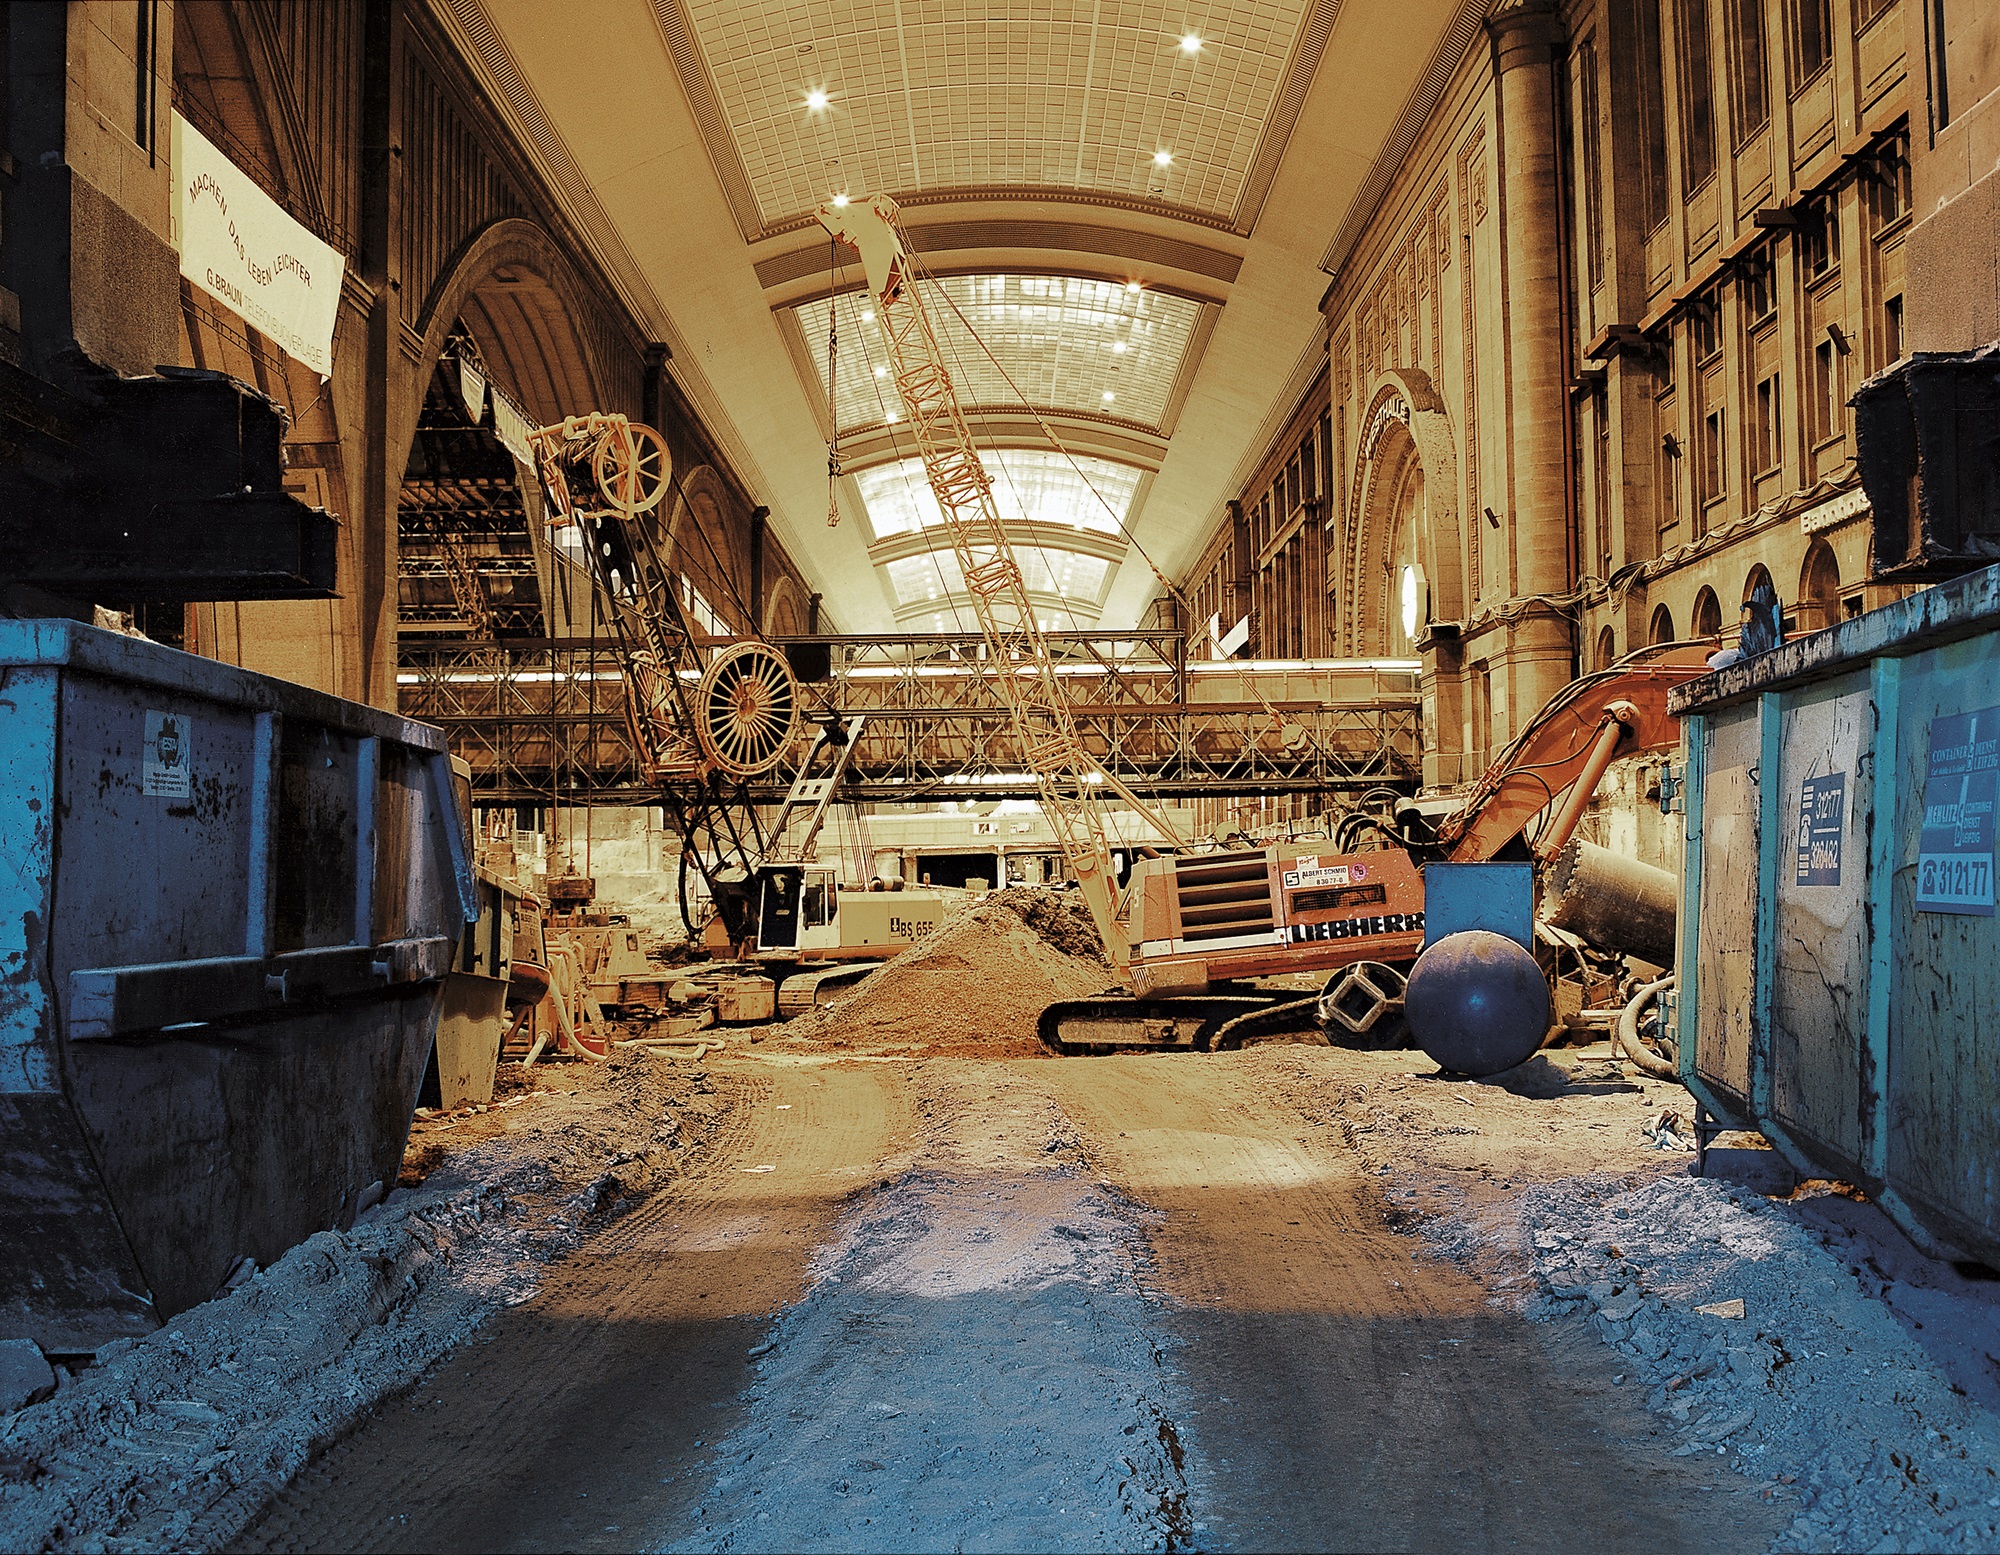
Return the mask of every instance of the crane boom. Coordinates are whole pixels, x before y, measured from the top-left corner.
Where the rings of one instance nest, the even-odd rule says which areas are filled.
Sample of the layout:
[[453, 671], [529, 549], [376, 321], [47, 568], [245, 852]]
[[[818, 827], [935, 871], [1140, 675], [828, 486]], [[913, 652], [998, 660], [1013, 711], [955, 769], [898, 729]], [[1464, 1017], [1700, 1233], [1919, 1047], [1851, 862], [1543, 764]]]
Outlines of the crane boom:
[[858, 249], [889, 350], [891, 371], [984, 637], [996, 685], [1060, 848], [1078, 883], [1113, 966], [1126, 966], [1131, 946], [1119, 913], [1102, 789], [1108, 787], [1149, 820], [1169, 843], [1177, 840], [1169, 822], [1089, 757], [992, 493], [991, 479], [980, 460], [925, 301], [916, 285], [892, 199], [878, 195], [819, 208], [818, 219], [834, 238]]
[[659, 504], [671, 475], [670, 458], [659, 433], [622, 415], [591, 413], [531, 430], [528, 438], [553, 509], [552, 527], [575, 525], [582, 541], [579, 552], [606, 613], [628, 692], [626, 710], [632, 741], [648, 780], [657, 784], [684, 781], [701, 773], [703, 762], [696, 738], [694, 710], [679, 672], [701, 668], [670, 572], [640, 518]]

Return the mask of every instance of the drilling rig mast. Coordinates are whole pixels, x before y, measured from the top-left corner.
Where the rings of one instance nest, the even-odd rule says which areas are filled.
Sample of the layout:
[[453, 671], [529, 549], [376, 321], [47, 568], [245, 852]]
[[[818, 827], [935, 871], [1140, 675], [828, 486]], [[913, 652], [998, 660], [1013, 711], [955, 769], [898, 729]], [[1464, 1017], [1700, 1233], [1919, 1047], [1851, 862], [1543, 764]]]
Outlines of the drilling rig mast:
[[687, 867], [691, 857], [719, 907], [736, 897], [767, 845], [756, 814], [739, 786], [782, 762], [799, 733], [801, 696], [788, 664], [779, 650], [754, 639], [729, 646], [704, 665], [703, 654], [660, 545], [656, 514], [672, 480], [670, 455], [658, 431], [618, 414], [590, 413], [538, 428], [528, 435], [552, 508], [551, 527], [576, 529], [583, 563], [607, 617], [626, 688], [626, 711], [633, 747], [683, 843], [680, 884], [684, 917], [688, 912]]

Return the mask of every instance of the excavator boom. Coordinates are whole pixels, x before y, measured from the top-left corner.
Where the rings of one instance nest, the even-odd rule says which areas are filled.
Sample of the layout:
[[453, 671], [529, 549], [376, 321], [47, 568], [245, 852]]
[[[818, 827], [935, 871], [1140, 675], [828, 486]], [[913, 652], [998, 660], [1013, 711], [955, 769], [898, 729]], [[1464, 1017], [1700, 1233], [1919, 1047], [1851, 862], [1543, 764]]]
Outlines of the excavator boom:
[[1451, 862], [1480, 862], [1493, 859], [1542, 812], [1562, 799], [1543, 834], [1530, 840], [1536, 858], [1551, 859], [1567, 840], [1609, 762], [1633, 754], [1671, 749], [1679, 743], [1678, 726], [1665, 709], [1669, 691], [1704, 672], [1713, 643], [1675, 643], [1640, 651], [1608, 669], [1582, 676], [1556, 695], [1487, 769], [1462, 807], [1440, 823], [1437, 839]]

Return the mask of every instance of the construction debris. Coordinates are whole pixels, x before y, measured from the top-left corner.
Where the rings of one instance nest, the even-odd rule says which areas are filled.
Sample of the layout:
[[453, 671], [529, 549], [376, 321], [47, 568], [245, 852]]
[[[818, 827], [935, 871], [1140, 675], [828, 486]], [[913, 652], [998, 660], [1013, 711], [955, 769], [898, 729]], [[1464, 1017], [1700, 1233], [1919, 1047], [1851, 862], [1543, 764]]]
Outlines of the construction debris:
[[983, 1052], [991, 1057], [1045, 1053], [1035, 1031], [1040, 1012], [1053, 1001], [1086, 997], [1104, 990], [1113, 978], [1087, 910], [1074, 893], [1052, 888], [1023, 886], [992, 893], [866, 977], [850, 991], [781, 1028], [786, 1038], [840, 1047], [862, 1046]]
[[468, 1337], [494, 1311], [528, 1300], [548, 1263], [578, 1245], [616, 1205], [662, 1182], [714, 1121], [708, 1078], [621, 1053], [604, 1066], [576, 1067], [577, 1092], [489, 1118], [520, 1120], [507, 1140], [479, 1140], [450, 1155], [419, 1189], [394, 1192], [345, 1231], [323, 1231], [163, 1329], [66, 1362], [54, 1396], [0, 1419], [0, 1549], [221, 1547], [310, 1456]]

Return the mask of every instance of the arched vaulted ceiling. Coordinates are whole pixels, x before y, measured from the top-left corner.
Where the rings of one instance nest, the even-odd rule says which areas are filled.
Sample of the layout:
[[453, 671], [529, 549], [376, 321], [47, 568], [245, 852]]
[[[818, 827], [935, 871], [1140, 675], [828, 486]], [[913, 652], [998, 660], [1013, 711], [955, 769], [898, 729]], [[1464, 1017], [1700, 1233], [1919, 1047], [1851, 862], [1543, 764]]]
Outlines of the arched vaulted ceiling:
[[[845, 630], [927, 630], [971, 623], [956, 568], [943, 544], [853, 255], [832, 250], [811, 213], [827, 197], [888, 191], [903, 208], [907, 236], [932, 277], [954, 378], [1050, 626], [1134, 625], [1158, 587], [1134, 543], [1164, 570], [1181, 566], [1288, 406], [1318, 339], [1319, 260], [1385, 146], [1481, 0], [568, 0], [432, 0], [522, 137], [627, 287], [640, 320], [671, 346], [675, 371]], [[829, 493], [825, 443], [838, 436], [841, 473]]]

